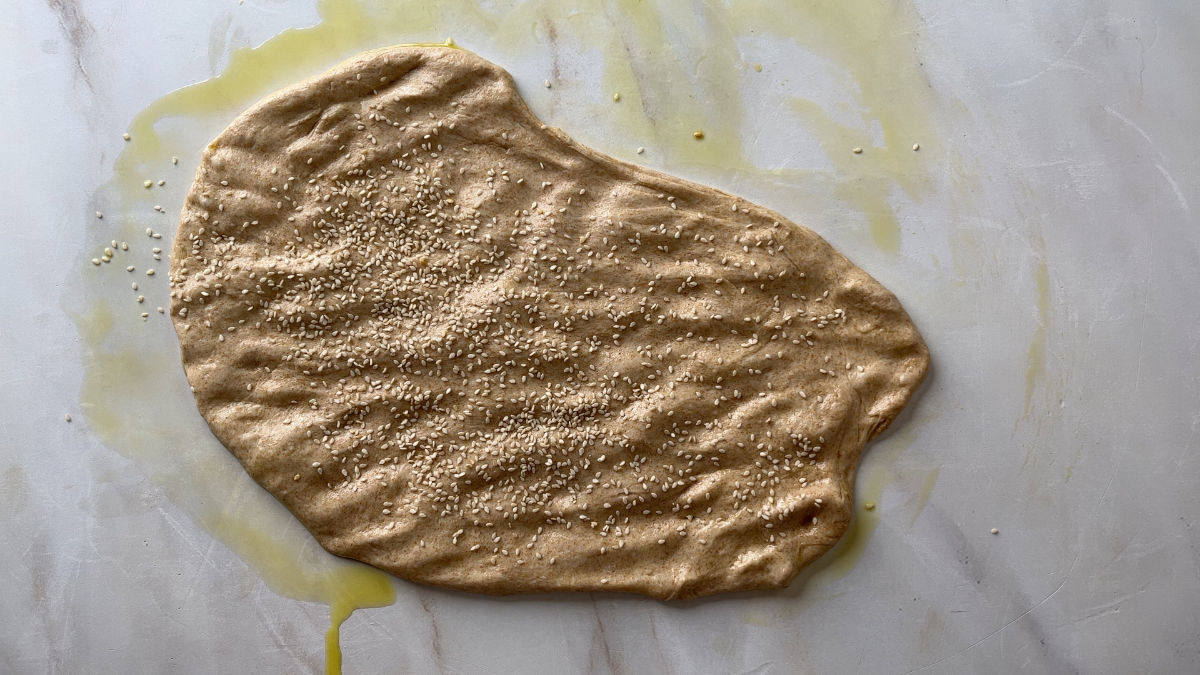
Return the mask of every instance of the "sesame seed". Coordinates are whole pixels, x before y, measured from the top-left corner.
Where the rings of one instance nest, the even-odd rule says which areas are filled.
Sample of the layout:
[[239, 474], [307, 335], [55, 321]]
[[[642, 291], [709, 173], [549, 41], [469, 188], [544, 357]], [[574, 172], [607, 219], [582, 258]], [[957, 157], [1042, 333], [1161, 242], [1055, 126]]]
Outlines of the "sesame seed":
[[692, 133], [694, 139], [699, 140], [704, 139], [705, 135], [702, 130], [697, 130]]
[[863, 148], [861, 147], [854, 147], [852, 151], [855, 154], [862, 154], [863, 152]]

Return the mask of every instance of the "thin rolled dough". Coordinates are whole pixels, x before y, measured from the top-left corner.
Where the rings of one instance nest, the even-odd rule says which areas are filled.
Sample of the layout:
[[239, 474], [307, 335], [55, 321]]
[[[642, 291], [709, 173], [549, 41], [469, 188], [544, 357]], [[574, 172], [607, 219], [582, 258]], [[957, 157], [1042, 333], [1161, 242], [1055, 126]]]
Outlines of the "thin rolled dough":
[[259, 483], [285, 504], [328, 550], [415, 581], [488, 593], [612, 589], [671, 599], [782, 585], [837, 541], [850, 521], [854, 472], [863, 446], [894, 419], [928, 370], [927, 348], [896, 298], [811, 231], [732, 195], [615, 160], [578, 144], [534, 118], [506, 71], [464, 50], [438, 47], [397, 47], [369, 53], [270, 97], [238, 117], [206, 150], [182, 214], [171, 260], [172, 314], [197, 405], [213, 431]]

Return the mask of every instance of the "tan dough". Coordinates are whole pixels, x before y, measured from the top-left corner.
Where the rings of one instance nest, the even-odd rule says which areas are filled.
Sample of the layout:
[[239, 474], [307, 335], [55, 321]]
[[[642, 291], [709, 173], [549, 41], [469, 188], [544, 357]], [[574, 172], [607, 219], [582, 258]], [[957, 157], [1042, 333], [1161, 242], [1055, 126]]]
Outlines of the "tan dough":
[[893, 420], [927, 372], [928, 350], [895, 297], [811, 231], [729, 194], [621, 162], [579, 145], [533, 117], [506, 71], [464, 50], [436, 47], [399, 47], [370, 53], [268, 98], [240, 116], [207, 148], [184, 209], [171, 258], [172, 314], [199, 411], [253, 477], [291, 510], [328, 550], [419, 582], [489, 593], [612, 589], [671, 599], [787, 584], [799, 569], [835, 544], [850, 522], [854, 471], [863, 446]]

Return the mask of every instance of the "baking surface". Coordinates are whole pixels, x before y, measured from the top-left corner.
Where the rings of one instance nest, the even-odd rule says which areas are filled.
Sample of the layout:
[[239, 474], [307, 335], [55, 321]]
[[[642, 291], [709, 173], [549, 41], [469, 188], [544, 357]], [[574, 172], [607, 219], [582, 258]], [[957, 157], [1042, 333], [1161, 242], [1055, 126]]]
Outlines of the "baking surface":
[[[1200, 668], [1200, 564], [1195, 523], [1200, 516], [1200, 221], [1200, 53], [1192, 44], [1200, 13], [1173, 2], [1004, 3], [983, 9], [945, 1], [808, 3], [786, 11], [746, 1], [684, 7], [667, 2], [422, 4], [365, 0], [77, 3], [17, 3], [0, 22], [4, 179], [11, 206], [0, 220], [10, 252], [0, 271], [0, 348], [8, 359], [0, 387], [4, 439], [0, 448], [0, 566], [9, 589], [0, 608], [0, 670], [7, 672], [322, 672], [331, 611], [350, 614], [340, 637], [346, 672], [1192, 672]], [[448, 37], [509, 69], [537, 115], [593, 148], [741, 195], [813, 228], [898, 295], [929, 343], [934, 362], [928, 381], [890, 431], [868, 447], [859, 476], [857, 521], [846, 541], [785, 590], [670, 604], [613, 594], [488, 598], [415, 586], [330, 557], [212, 439], [190, 400], [168, 319], [155, 310], [167, 304], [164, 254], [201, 148], [242, 109], [262, 95], [368, 48], [403, 42], [439, 42]], [[109, 263], [90, 264], [112, 240], [129, 242]]]

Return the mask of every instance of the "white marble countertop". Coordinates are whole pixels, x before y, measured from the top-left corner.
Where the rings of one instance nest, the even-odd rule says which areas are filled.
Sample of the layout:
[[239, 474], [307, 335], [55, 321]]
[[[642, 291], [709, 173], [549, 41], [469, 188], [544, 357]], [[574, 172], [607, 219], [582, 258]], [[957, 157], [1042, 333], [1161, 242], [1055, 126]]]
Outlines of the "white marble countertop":
[[[380, 0], [49, 1], [12, 3], [0, 20], [0, 173], [7, 207], [0, 214], [6, 254], [0, 270], [0, 537], [0, 672], [321, 672], [331, 596], [355, 569], [329, 556], [214, 443], [191, 405], [164, 315], [166, 275], [140, 276], [154, 246], [166, 246], [199, 151], [239, 110], [265, 92], [369, 47], [452, 38], [511, 70], [538, 116], [595, 148], [740, 194], [812, 227], [898, 294], [926, 336], [935, 361], [928, 383], [894, 427], [868, 449], [859, 475], [860, 509], [853, 537], [785, 590], [671, 604], [612, 594], [493, 599], [391, 581], [393, 604], [354, 612], [340, 635], [347, 672], [845, 673], [1200, 672], [1200, 224], [1200, 8], [1172, 0], [967, 3], [945, 0], [812, 2], [787, 11], [746, 0], [695, 6], [666, 2], [424, 3]], [[130, 240], [111, 265], [89, 264], [110, 239]], [[226, 73], [208, 86], [172, 91]], [[126, 277], [123, 255], [140, 268]]]

